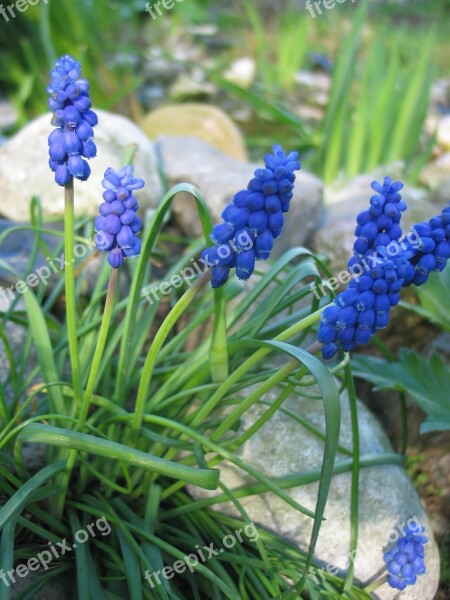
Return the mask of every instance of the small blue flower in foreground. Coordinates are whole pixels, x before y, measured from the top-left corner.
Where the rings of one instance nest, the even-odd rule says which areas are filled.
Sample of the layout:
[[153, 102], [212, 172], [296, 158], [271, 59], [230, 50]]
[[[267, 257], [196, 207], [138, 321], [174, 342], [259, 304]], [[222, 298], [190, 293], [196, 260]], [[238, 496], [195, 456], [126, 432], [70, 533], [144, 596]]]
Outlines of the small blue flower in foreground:
[[429, 275], [432, 271], [440, 272], [445, 268], [450, 257], [450, 205], [443, 210], [441, 214], [434, 217], [427, 222], [418, 223], [412, 227], [412, 231], [420, 240], [420, 244], [417, 248], [410, 240], [409, 245], [413, 253], [410, 263], [413, 267], [410, 272], [405, 282], [405, 286], [412, 284], [419, 286], [427, 282]]
[[273, 154], [264, 156], [265, 167], [256, 170], [246, 189], [235, 194], [232, 203], [227, 206], [222, 213], [223, 223], [215, 226], [211, 234], [211, 239], [215, 245], [202, 252], [202, 259], [205, 264], [212, 267], [211, 284], [214, 288], [223, 286], [229, 278], [230, 269], [235, 267], [238, 278], [245, 280], [249, 278], [254, 270], [256, 260], [267, 260], [274, 245], [274, 240], [280, 236], [284, 222], [283, 214], [288, 211], [295, 179], [294, 171], [301, 169], [297, 151], [286, 154], [280, 145], [274, 145]]
[[125, 258], [140, 255], [141, 243], [137, 235], [141, 229], [142, 223], [136, 212], [139, 208], [137, 200], [133, 195], [133, 191], [143, 188], [145, 184], [143, 179], [133, 177], [133, 166], [129, 165], [122, 168], [117, 172], [111, 168], [106, 170], [102, 185], [105, 190], [103, 197], [104, 201], [99, 208], [100, 215], [95, 219], [95, 229], [97, 233], [95, 237], [95, 242], [98, 249], [109, 253], [108, 261], [112, 268], [119, 268], [123, 263]]
[[90, 168], [85, 158], [91, 158], [96, 156], [96, 147], [92, 139], [94, 134], [93, 128], [98, 122], [97, 115], [91, 109], [91, 102], [89, 96], [89, 82], [81, 77], [81, 68], [79, 63], [70, 56], [66, 55], [58, 60], [50, 74], [50, 82], [46, 90], [50, 95], [48, 106], [53, 113], [52, 124], [56, 128], [50, 135], [48, 139], [49, 149], [49, 166], [55, 174], [55, 182], [62, 187], [71, 182], [74, 177], [82, 181], [87, 180], [90, 174]]
[[318, 339], [323, 345], [322, 354], [325, 359], [331, 358], [340, 348], [346, 351], [351, 351], [359, 344], [366, 344], [377, 330], [387, 326], [391, 307], [396, 305], [400, 299], [400, 291], [411, 268], [408, 260], [413, 254], [400, 243], [402, 232], [400, 225], [401, 213], [407, 208], [398, 191], [404, 186], [401, 182], [394, 182], [387, 176], [383, 183], [373, 182], [371, 187], [378, 193], [370, 199], [371, 207], [358, 215], [353, 257], [348, 261], [348, 270], [352, 277], [347, 289], [336, 297], [333, 303], [323, 311], [318, 332]]
[[405, 535], [401, 537], [392, 549], [384, 554], [384, 562], [386, 563], [388, 571], [388, 584], [392, 587], [400, 590], [404, 590], [406, 586], [416, 584], [417, 575], [423, 575], [426, 571], [424, 559], [424, 544], [428, 542], [428, 538], [421, 534], [426, 530], [421, 526], [417, 529], [407, 526], [405, 529]]

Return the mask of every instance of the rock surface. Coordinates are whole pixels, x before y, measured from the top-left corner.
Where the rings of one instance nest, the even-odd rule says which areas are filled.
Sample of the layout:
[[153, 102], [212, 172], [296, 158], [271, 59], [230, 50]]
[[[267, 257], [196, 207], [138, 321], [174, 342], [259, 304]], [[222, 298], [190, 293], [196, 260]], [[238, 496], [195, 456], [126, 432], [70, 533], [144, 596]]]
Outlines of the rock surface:
[[[64, 207], [64, 192], [54, 181], [54, 177], [48, 165], [48, 148], [47, 139], [52, 130], [49, 114], [45, 114], [29, 124], [0, 148], [0, 213], [11, 220], [24, 221], [29, 218], [29, 204], [33, 195], [40, 196], [45, 215], [62, 215]], [[139, 149], [135, 158], [136, 175], [145, 179], [146, 187], [138, 193], [141, 209], [156, 206], [161, 198], [162, 192], [162, 185], [158, 174], [156, 154], [153, 145], [139, 127], [126, 118], [97, 109], [99, 125], [94, 130], [98, 156], [90, 161], [92, 173], [87, 182], [75, 182], [76, 192], [75, 207], [77, 215], [97, 216], [102, 192], [101, 182], [105, 171], [108, 167], [118, 168], [122, 167], [125, 151], [130, 145], [137, 144]]]
[[[17, 230], [12, 232], [4, 238], [0, 245], [0, 261], [4, 262], [22, 276], [26, 274], [35, 239], [35, 232], [24, 230]], [[52, 256], [57, 255], [57, 249], [61, 247], [60, 253], [63, 253], [63, 238], [56, 235], [43, 234], [42, 237]], [[0, 263], [0, 284], [5, 288], [15, 284], [18, 278], [6, 270], [1, 268]], [[48, 264], [41, 249], [32, 268], [33, 272], [42, 267]], [[9, 229], [17, 225], [16, 223], [0, 219], [0, 236]], [[48, 282], [51, 286], [54, 282], [55, 278], [51, 277]]]
[[[54, 578], [43, 586], [40, 590], [33, 595], [33, 600], [70, 600], [74, 596], [73, 591], [77, 587], [72, 574], [65, 573]], [[12, 593], [10, 599], [14, 600], [34, 581], [42, 577], [42, 574], [29, 572], [26, 578], [21, 579], [17, 578], [16, 583], [12, 585], [11, 589]]]
[[151, 140], [161, 135], [180, 136], [194, 136], [208, 143], [225, 154], [238, 160], [247, 161], [247, 154], [243, 137], [238, 128], [225, 112], [214, 106], [203, 104], [187, 103], [159, 108], [146, 115], [141, 123], [141, 127]]
[[[170, 186], [185, 181], [197, 187], [203, 195], [215, 222], [220, 222], [220, 214], [238, 190], [245, 189], [255, 169], [261, 166], [236, 160], [225, 155], [208, 144], [194, 137], [177, 137], [161, 136], [157, 141], [157, 148], [162, 161], [163, 169]], [[276, 257], [283, 253], [286, 249], [305, 244], [315, 230], [323, 204], [323, 190], [321, 180], [306, 172], [300, 171], [297, 175], [291, 206], [282, 237], [276, 242], [272, 256]], [[174, 217], [184, 233], [191, 236], [201, 234], [200, 223], [194, 202], [189, 194], [180, 194], [175, 200], [172, 206]]]
[[[14, 357], [17, 359], [19, 353], [23, 346], [26, 335], [26, 330], [19, 325], [8, 320], [4, 326], [4, 331]], [[4, 384], [10, 374], [11, 368], [2, 340], [0, 340], [0, 381]], [[0, 312], [5, 313], [11, 306], [12, 302], [6, 294], [0, 294]], [[5, 388], [7, 402], [11, 397], [11, 390], [9, 384]], [[24, 304], [22, 299], [20, 299], [15, 308], [17, 310], [24, 310]]]
[[436, 141], [438, 145], [446, 151], [450, 151], [450, 115], [445, 116], [439, 123], [437, 130]]
[[[405, 523], [414, 516], [425, 527], [430, 540], [426, 546], [426, 559], [427, 573], [419, 578], [415, 586], [407, 588], [401, 595], [406, 600], [433, 600], [439, 582], [439, 554], [431, 532], [428, 519], [421, 505], [420, 500], [403, 468], [391, 465], [380, 465], [361, 469], [359, 491], [359, 540], [355, 563], [355, 578], [361, 583], [365, 583], [384, 567], [383, 554], [389, 538], [401, 523]], [[241, 459], [271, 478], [320, 468], [322, 464], [323, 442], [292, 418], [278, 410], [269, 420], [238, 452]], [[349, 563], [351, 474], [343, 473], [333, 477], [327, 504], [314, 558], [322, 564], [336, 567], [344, 574]], [[251, 522], [276, 532], [304, 549], [308, 546], [312, 527], [312, 520], [288, 506], [271, 492], [260, 496], [243, 497], [239, 499]], [[361, 457], [392, 452], [391, 444], [373, 414], [358, 401], [358, 413]], [[322, 402], [292, 395], [284, 403], [284, 407], [324, 432], [324, 414]], [[231, 490], [254, 481], [227, 461], [219, 465], [222, 482]], [[314, 510], [318, 491], [318, 482], [287, 490], [295, 500], [310, 510]], [[343, 394], [341, 398], [342, 421], [339, 444], [351, 450], [352, 441], [348, 398]], [[256, 404], [241, 417], [241, 431], [247, 430], [267, 409], [263, 404]], [[373, 595], [380, 600], [392, 600], [397, 592], [385, 584]], [[189, 491], [196, 499], [214, 496], [216, 492], [209, 492], [190, 486]], [[234, 505], [220, 503], [216, 509], [236, 516]], [[272, 390], [261, 399], [270, 403], [277, 397]], [[337, 463], [345, 458], [344, 454], [337, 453]], [[318, 391], [310, 388], [307, 393], [314, 394]]]

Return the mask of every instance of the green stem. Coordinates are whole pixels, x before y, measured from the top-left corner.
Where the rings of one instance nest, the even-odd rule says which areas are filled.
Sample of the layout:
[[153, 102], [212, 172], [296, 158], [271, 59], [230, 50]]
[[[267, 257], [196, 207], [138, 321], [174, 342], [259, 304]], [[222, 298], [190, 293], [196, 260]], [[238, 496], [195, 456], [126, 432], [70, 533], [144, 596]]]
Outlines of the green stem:
[[368, 594], [374, 591], [386, 583], [388, 578], [388, 574], [386, 574], [381, 577], [377, 579], [373, 582], [364, 587], [362, 590]]
[[134, 416], [132, 424], [132, 434], [137, 438], [142, 422], [150, 383], [157, 357], [167, 337], [174, 326], [185, 310], [193, 300], [198, 292], [203, 288], [210, 279], [211, 274], [210, 270], [201, 275], [189, 289], [182, 296], [167, 316], [157, 332], [148, 352], [144, 365], [141, 376], [135, 404]]
[[350, 533], [350, 556], [352, 556], [344, 584], [344, 592], [350, 592], [353, 586], [354, 570], [354, 564], [356, 555], [358, 538], [359, 512], [359, 486], [360, 464], [360, 449], [357, 404], [355, 388], [350, 363], [348, 363], [345, 368], [346, 381], [349, 399], [352, 434], [352, 442], [353, 458], [351, 480]]
[[87, 383], [83, 401], [81, 408], [79, 417], [78, 430], [81, 432], [85, 424], [97, 377], [99, 371], [108, 334], [115, 302], [115, 298], [119, 273], [119, 269], [112, 268], [111, 270], [106, 298], [101, 326]]
[[[190, 426], [193, 428], [197, 427], [215, 407], [230, 388], [244, 375], [265, 356], [271, 352], [270, 348], [264, 347], [256, 351], [235, 370], [219, 387], [216, 391], [206, 403], [202, 405], [191, 421]], [[307, 328], [320, 319], [321, 314], [325, 307], [323, 307], [284, 331], [273, 339], [276, 341], [286, 341], [301, 331]], [[308, 350], [309, 353], [317, 351], [314, 344]]]
[[214, 329], [211, 341], [209, 356], [209, 362], [211, 378], [214, 383], [218, 383], [222, 382], [227, 378], [229, 373], [227, 337], [226, 328], [226, 305], [223, 288], [215, 289], [215, 306]]
[[75, 400], [77, 409], [81, 408], [82, 398], [82, 394], [79, 359], [76, 320], [75, 286], [74, 265], [75, 262], [74, 251], [74, 185], [73, 180], [65, 186], [64, 238], [65, 252], [65, 279], [66, 313], [68, 335], [69, 351]]
[[[118, 269], [111, 269], [110, 277], [104, 310], [102, 322], [93, 359], [85, 393], [81, 404], [77, 428], [79, 432], [84, 428], [92, 397], [107, 337], [112, 314], [114, 306], [115, 294], [118, 278]], [[58, 498], [58, 514], [61, 514], [64, 504], [70, 480], [72, 470], [76, 461], [77, 451], [72, 449], [69, 454], [66, 469], [63, 475], [61, 484], [62, 488], [62, 492]], [[80, 483], [84, 480], [80, 475]]]

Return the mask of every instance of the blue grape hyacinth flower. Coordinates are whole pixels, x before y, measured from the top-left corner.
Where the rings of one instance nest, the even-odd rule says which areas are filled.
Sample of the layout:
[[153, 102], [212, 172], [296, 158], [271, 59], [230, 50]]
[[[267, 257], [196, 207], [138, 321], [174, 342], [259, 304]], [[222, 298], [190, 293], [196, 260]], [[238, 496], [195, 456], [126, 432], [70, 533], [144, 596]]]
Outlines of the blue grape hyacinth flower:
[[405, 282], [405, 287], [413, 284], [417, 286], [423, 285], [428, 279], [431, 272], [441, 272], [446, 266], [450, 257], [450, 205], [443, 210], [441, 214], [434, 217], [427, 222], [418, 223], [412, 227], [412, 231], [420, 241], [420, 244], [415, 246], [409, 240], [409, 246], [413, 252], [413, 256], [410, 260], [412, 267]]
[[273, 153], [264, 156], [265, 168], [256, 169], [246, 189], [238, 192], [222, 213], [223, 223], [215, 225], [210, 236], [214, 245], [203, 251], [201, 258], [207, 267], [212, 267], [211, 280], [212, 287], [217, 288], [222, 286], [227, 282], [231, 269], [235, 268], [238, 278], [248, 280], [255, 268], [255, 260], [268, 260], [275, 241], [281, 234], [284, 222], [284, 214], [288, 211], [292, 197], [296, 171], [301, 168], [297, 151], [286, 154], [280, 145], [273, 145]]
[[338, 350], [351, 351], [359, 344], [367, 344], [376, 330], [387, 327], [391, 308], [400, 301], [400, 291], [411, 272], [409, 260], [412, 256], [412, 251], [401, 242], [402, 232], [400, 225], [401, 213], [407, 208], [398, 191], [404, 186], [401, 182], [392, 182], [391, 178], [385, 177], [383, 184], [374, 181], [370, 186], [378, 193], [370, 199], [370, 208], [358, 215], [353, 257], [348, 261], [348, 270], [352, 278], [346, 290], [336, 296], [333, 303], [322, 312], [318, 333], [318, 340], [323, 344], [322, 353], [323, 358], [328, 359], [335, 355]]
[[55, 174], [55, 180], [58, 185], [64, 186], [71, 182], [74, 177], [82, 181], [86, 181], [91, 173], [89, 163], [85, 160], [96, 156], [96, 146], [92, 139], [94, 135], [93, 128], [98, 122], [97, 116], [91, 108], [91, 103], [89, 95], [89, 84], [87, 80], [81, 77], [81, 66], [72, 56], [66, 55], [58, 60], [50, 74], [50, 80], [47, 90], [49, 94], [48, 106], [53, 113], [51, 123], [55, 128], [48, 138], [49, 150], [49, 166]]
[[141, 243], [137, 235], [141, 231], [142, 222], [136, 213], [139, 207], [137, 200], [133, 194], [134, 191], [143, 188], [145, 184], [143, 179], [133, 177], [134, 166], [128, 165], [117, 171], [111, 168], [106, 169], [102, 185], [105, 190], [103, 194], [104, 201], [99, 208], [100, 215], [95, 219], [95, 229], [97, 233], [95, 237], [95, 243], [98, 249], [108, 253], [108, 261], [112, 268], [119, 268], [123, 263], [126, 257], [134, 257], [140, 255]]
[[423, 575], [426, 571], [424, 559], [425, 552], [424, 547], [428, 540], [426, 536], [421, 534], [426, 530], [423, 526], [416, 528], [417, 529], [407, 526], [404, 534], [396, 543], [393, 548], [384, 554], [384, 562], [386, 563], [388, 571], [388, 584], [395, 589], [404, 590], [406, 586], [415, 584], [418, 575]]

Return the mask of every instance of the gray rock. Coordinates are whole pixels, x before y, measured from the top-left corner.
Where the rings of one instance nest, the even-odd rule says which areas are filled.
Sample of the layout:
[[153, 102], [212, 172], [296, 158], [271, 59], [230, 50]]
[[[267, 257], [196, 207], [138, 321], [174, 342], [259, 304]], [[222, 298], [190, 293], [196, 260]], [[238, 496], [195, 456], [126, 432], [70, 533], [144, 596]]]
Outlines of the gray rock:
[[13, 104], [7, 100], [0, 100], [0, 130], [5, 130], [9, 129], [15, 125], [17, 121], [18, 115], [16, 110]]
[[[40, 196], [45, 215], [62, 215], [64, 210], [64, 192], [54, 181], [54, 176], [48, 165], [48, 148], [47, 139], [53, 128], [50, 124], [50, 115], [46, 114], [33, 121], [0, 148], [0, 213], [11, 220], [23, 221], [28, 218], [30, 201], [33, 195]], [[101, 182], [105, 171], [108, 167], [119, 168], [123, 165], [124, 154], [129, 146], [137, 143], [138, 149], [134, 162], [136, 169], [136, 175], [145, 179], [147, 185], [137, 194], [142, 210], [156, 206], [162, 196], [162, 186], [157, 167], [157, 158], [152, 144], [138, 126], [126, 118], [96, 109], [100, 121], [94, 131], [98, 154], [90, 163], [92, 174], [87, 182], [75, 182], [76, 192], [75, 207], [77, 215], [97, 216], [102, 193]]]
[[447, 151], [436, 159], [428, 164], [422, 171], [420, 175], [420, 182], [434, 192], [439, 202], [447, 202], [450, 197], [450, 152]]
[[[337, 274], [345, 270], [349, 259], [352, 255], [352, 251], [355, 238], [356, 217], [361, 212], [368, 209], [370, 198], [374, 193], [369, 186], [373, 180], [381, 181], [386, 174], [391, 175], [393, 179], [401, 178], [401, 163], [388, 167], [383, 167], [372, 173], [358, 176], [351, 180], [326, 189], [325, 207], [319, 228], [315, 236], [313, 245], [315, 250], [330, 257], [330, 268], [333, 274]], [[401, 223], [405, 235], [413, 224], [426, 220], [437, 214], [438, 210], [431, 202], [427, 201], [427, 192], [421, 189], [407, 186], [402, 190], [402, 195], [409, 208], [403, 213]]]
[[[426, 546], [426, 574], [419, 577], [416, 585], [406, 589], [401, 596], [406, 600], [433, 600], [439, 580], [439, 553], [431, 532], [427, 516], [409, 478], [401, 466], [381, 465], [361, 469], [359, 489], [359, 540], [355, 563], [355, 578], [365, 584], [384, 567], [383, 554], [389, 538], [401, 523], [405, 523], [414, 516], [425, 527], [430, 540]], [[249, 439], [237, 453], [245, 462], [271, 478], [321, 468], [323, 456], [323, 442], [279, 409], [260, 430]], [[314, 559], [325, 565], [338, 568], [341, 574], [345, 573], [349, 563], [351, 474], [343, 473], [333, 477], [327, 504]], [[308, 547], [313, 520], [288, 506], [271, 492], [260, 496], [250, 496], [239, 499], [251, 522], [273, 531], [304, 549]], [[361, 457], [393, 451], [388, 439], [373, 414], [358, 401], [358, 411]], [[282, 406], [325, 432], [323, 402], [291, 395]], [[231, 491], [254, 480], [225, 460], [220, 464], [221, 480]], [[318, 491], [318, 482], [286, 490], [295, 500], [310, 510], [314, 510]], [[348, 398], [344, 392], [341, 398], [342, 421], [339, 443], [349, 449], [352, 445], [352, 440]], [[241, 432], [247, 430], [267, 409], [265, 404], [256, 404], [241, 417]], [[385, 584], [373, 595], [380, 600], [392, 600], [396, 592]], [[190, 486], [189, 491], [196, 499], [214, 496], [217, 492], [209, 492]], [[236, 509], [230, 503], [220, 503], [215, 509], [228, 514], [237, 515]], [[278, 395], [273, 390], [261, 399], [272, 403]], [[346, 457], [338, 452], [337, 463]], [[307, 392], [314, 395], [319, 391], [311, 388]]]
[[442, 119], [438, 125], [436, 141], [437, 143], [443, 150], [448, 152], [450, 149], [450, 115], [448, 115]]
[[[76, 583], [72, 574], [65, 573], [54, 578], [43, 586], [40, 590], [33, 595], [33, 600], [71, 600], [74, 596], [74, 591], [76, 587]], [[25, 578], [17, 578], [16, 583], [12, 585], [12, 590], [11, 599], [14, 600], [34, 581], [40, 578], [43, 574], [29, 572]]]
[[[22, 349], [26, 335], [26, 330], [19, 325], [8, 320], [4, 326], [4, 330], [14, 356]], [[4, 383], [10, 372], [10, 364], [4, 348], [3, 340], [0, 340], [0, 380]], [[12, 301], [5, 295], [0, 294], [0, 312], [4, 313], [10, 309]], [[25, 310], [24, 301], [20, 298], [15, 308], [17, 310]], [[10, 390], [8, 385], [6, 388], [6, 394], [8, 400], [10, 396]]]
[[[255, 170], [259, 165], [239, 161], [225, 155], [210, 145], [192, 136], [178, 137], [160, 136], [157, 140], [157, 147], [162, 160], [164, 172], [170, 186], [183, 182], [188, 182], [199, 188], [205, 199], [214, 221], [220, 223], [220, 214], [238, 190], [245, 189]], [[285, 230], [275, 246], [273, 256], [277, 257], [287, 249], [297, 245], [305, 245], [316, 228], [323, 204], [322, 198], [323, 190], [320, 180], [307, 172], [300, 171], [297, 176], [289, 217], [286, 219]], [[200, 223], [194, 202], [189, 194], [180, 194], [175, 200], [172, 206], [174, 216], [181, 229], [188, 235], [201, 235]]]
[[[14, 231], [8, 235], [0, 245], [0, 259], [10, 266], [23, 277], [26, 273], [35, 238], [35, 232], [24, 230], [19, 231]], [[42, 234], [42, 238], [53, 256], [63, 242], [63, 238], [46, 234]], [[0, 283], [5, 287], [16, 284], [17, 278], [8, 271], [0, 267]], [[40, 250], [31, 271], [33, 271], [47, 264], [46, 258]], [[0, 219], [0, 235], [17, 224], [12, 222]]]

